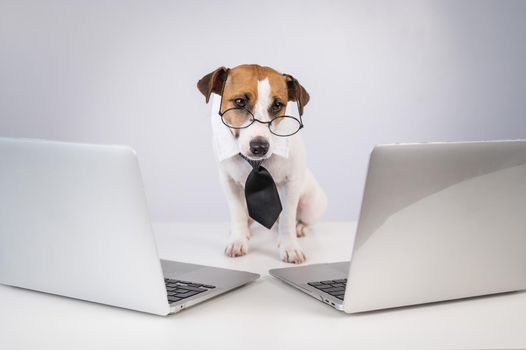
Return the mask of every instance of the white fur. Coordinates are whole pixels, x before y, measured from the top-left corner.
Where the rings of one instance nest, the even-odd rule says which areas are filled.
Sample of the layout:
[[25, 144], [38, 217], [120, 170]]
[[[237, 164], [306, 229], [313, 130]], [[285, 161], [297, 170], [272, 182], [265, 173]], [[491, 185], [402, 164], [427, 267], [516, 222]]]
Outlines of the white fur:
[[[323, 191], [307, 167], [305, 150], [300, 133], [290, 136], [289, 147], [289, 157], [285, 158], [272, 153], [273, 141], [278, 137], [270, 133], [267, 125], [256, 122], [248, 128], [241, 130], [238, 140], [239, 151], [246, 156], [254, 158], [249, 149], [250, 140], [257, 136], [266, 138], [270, 144], [270, 148], [262, 165], [271, 173], [277, 185], [283, 208], [278, 221], [278, 243], [281, 259], [286, 262], [293, 263], [302, 263], [306, 258], [297, 241], [298, 236], [303, 236], [308, 227], [318, 220], [326, 209], [327, 201]], [[244, 185], [249, 173], [252, 169], [246, 160], [237, 155], [220, 162], [220, 176], [227, 200], [230, 212], [231, 228], [229, 242], [225, 250], [226, 255], [233, 257], [245, 255], [248, 251], [249, 226], [250, 220], [248, 215], [244, 193]], [[268, 108], [272, 102], [270, 85], [267, 78], [258, 82], [258, 99], [253, 113], [258, 120], [269, 121]]]
[[[250, 158], [251, 157], [249, 144], [252, 139], [259, 136], [269, 140], [270, 145], [269, 150], [266, 156], [269, 157], [272, 155], [273, 147], [273, 142], [270, 140], [275, 137], [270, 131], [267, 125], [255, 121], [249, 128], [241, 130], [238, 141], [239, 147], [239, 151]], [[258, 98], [255, 105], [254, 112], [255, 118], [262, 121], [270, 121], [270, 117], [268, 113], [268, 108], [271, 103], [271, 88], [268, 79], [258, 81]]]

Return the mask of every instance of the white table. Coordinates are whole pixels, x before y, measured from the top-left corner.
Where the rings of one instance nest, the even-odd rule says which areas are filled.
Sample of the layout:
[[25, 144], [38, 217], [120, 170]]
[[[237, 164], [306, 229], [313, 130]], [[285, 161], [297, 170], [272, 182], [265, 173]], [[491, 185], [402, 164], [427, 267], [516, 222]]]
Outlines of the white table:
[[[249, 255], [239, 258], [224, 257], [223, 250], [228, 232], [228, 225], [224, 223], [158, 223], [155, 228], [161, 258], [253, 271], [261, 274], [262, 278], [254, 283], [166, 318], [9, 287], [0, 285], [0, 350], [21, 349], [188, 349], [191, 344], [200, 349], [299, 349], [326, 348], [330, 345], [342, 349], [349, 349], [353, 346], [381, 348], [526, 348], [526, 292], [522, 292], [414, 307], [352, 315], [339, 312], [268, 276], [268, 269], [288, 265], [279, 261], [274, 234], [262, 230], [255, 233], [249, 244]], [[350, 256], [353, 235], [355, 227], [354, 223], [325, 223], [317, 226], [315, 231], [300, 240], [310, 263], [348, 260]]]

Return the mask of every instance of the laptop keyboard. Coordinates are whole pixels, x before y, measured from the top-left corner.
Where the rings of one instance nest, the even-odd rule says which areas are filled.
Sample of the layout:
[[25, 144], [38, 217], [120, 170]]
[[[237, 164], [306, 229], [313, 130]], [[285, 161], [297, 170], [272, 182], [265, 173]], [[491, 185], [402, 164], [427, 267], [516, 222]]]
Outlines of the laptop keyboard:
[[197, 283], [185, 281], [164, 278], [167, 291], [169, 303], [174, 303], [193, 296], [207, 291], [216, 288], [215, 286]]
[[313, 282], [307, 283], [309, 285], [341, 300], [343, 300], [345, 292], [346, 285], [347, 283], [347, 279], [339, 279], [335, 280], [330, 280], [317, 282]]

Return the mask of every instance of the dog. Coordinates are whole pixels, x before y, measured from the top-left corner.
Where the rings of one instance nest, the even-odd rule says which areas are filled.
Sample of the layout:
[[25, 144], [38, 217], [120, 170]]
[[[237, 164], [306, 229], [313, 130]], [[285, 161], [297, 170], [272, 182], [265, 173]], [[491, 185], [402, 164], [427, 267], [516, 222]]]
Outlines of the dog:
[[225, 250], [226, 256], [237, 257], [247, 254], [250, 234], [249, 228], [252, 222], [249, 216], [244, 191], [245, 182], [252, 168], [247, 160], [260, 161], [273, 177], [282, 203], [283, 209], [276, 224], [278, 228], [278, 246], [281, 260], [290, 263], [299, 264], [305, 261], [306, 257], [296, 238], [304, 236], [310, 226], [317, 222], [326, 210], [327, 200], [324, 192], [307, 166], [306, 151], [299, 131], [288, 138], [288, 158], [273, 154], [277, 136], [271, 133], [268, 122], [279, 116], [284, 114], [289, 101], [296, 101], [300, 117], [310, 98], [304, 87], [292, 76], [280, 73], [269, 67], [252, 64], [239, 66], [229, 69], [221, 67], [206, 75], [198, 81], [197, 86], [208, 102], [212, 93], [221, 95], [221, 113], [230, 108], [248, 109], [258, 121], [267, 122], [267, 124], [259, 122], [252, 124], [248, 127], [239, 129], [228, 128], [237, 142], [239, 154], [219, 162], [220, 180], [225, 192], [229, 208], [231, 225], [229, 241]]

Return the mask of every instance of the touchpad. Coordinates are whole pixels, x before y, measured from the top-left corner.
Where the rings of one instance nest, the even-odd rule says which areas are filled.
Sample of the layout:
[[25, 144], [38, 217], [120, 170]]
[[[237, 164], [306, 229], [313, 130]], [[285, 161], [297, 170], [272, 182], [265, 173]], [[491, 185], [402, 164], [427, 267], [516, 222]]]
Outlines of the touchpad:
[[194, 264], [184, 263], [166, 260], [161, 260], [161, 264], [164, 276], [174, 278], [179, 275], [199, 270], [205, 266]]

